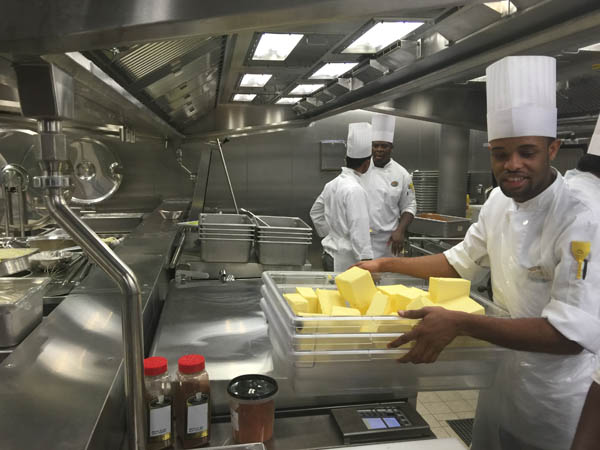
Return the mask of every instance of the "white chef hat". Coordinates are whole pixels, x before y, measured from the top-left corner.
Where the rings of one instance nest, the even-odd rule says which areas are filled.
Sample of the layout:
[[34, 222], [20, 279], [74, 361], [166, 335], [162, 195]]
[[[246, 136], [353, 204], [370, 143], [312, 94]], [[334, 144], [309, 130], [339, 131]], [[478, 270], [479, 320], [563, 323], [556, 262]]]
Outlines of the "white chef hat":
[[379, 114], [375, 114], [372, 118], [372, 141], [382, 141], [392, 143], [394, 138], [395, 120], [394, 116]]
[[486, 70], [488, 141], [510, 137], [535, 136], [556, 137], [557, 123], [556, 92], [556, 61], [553, 57], [539, 56], [512, 56], [504, 58], [489, 66]]
[[587, 154], [595, 155], [596, 156], [600, 156], [600, 117], [597, 123], [593, 134], [588, 148]]
[[349, 124], [348, 131], [346, 156], [353, 158], [365, 158], [371, 156], [371, 124], [364, 122], [359, 123], [353, 123]]

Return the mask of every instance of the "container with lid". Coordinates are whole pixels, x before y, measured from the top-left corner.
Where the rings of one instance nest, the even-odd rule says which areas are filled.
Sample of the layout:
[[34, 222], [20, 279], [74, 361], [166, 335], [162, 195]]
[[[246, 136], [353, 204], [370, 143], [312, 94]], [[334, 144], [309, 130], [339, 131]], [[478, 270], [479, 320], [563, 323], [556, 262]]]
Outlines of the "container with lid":
[[276, 381], [266, 375], [250, 374], [237, 377], [230, 381], [227, 391], [230, 397], [230, 413], [234, 439], [238, 443], [264, 442], [270, 440], [273, 434], [274, 416], [274, 398], [278, 388]]
[[210, 389], [209, 378], [205, 368], [205, 358], [201, 355], [190, 354], [181, 357], [178, 362], [178, 367], [176, 387], [176, 421], [178, 437], [183, 448], [188, 449], [209, 444], [210, 422]]
[[171, 384], [169, 376], [167, 359], [163, 357], [152, 357], [144, 359], [144, 379], [146, 407], [148, 408], [148, 439], [147, 448], [150, 450], [158, 450], [171, 448], [173, 444], [172, 419], [173, 421], [172, 408], [172, 393]]

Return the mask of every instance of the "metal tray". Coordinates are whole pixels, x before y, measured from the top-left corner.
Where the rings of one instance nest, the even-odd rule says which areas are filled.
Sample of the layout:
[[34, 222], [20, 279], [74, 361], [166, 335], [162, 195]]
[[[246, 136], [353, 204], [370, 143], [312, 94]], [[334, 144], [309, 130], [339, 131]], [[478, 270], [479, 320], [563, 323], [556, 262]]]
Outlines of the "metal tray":
[[301, 233], [303, 234], [308, 232], [312, 232], [312, 228], [301, 219], [297, 217], [271, 216], [257, 216], [260, 220], [268, 225], [259, 224], [257, 227], [259, 232], [278, 232]]
[[43, 313], [43, 296], [45, 286], [50, 282], [50, 278], [0, 278], [0, 347], [9, 347], [17, 345], [41, 322]]
[[437, 214], [436, 215], [446, 220], [438, 220], [426, 217], [422, 217], [419, 215], [415, 216], [408, 229], [412, 233], [435, 237], [464, 237], [471, 223], [469, 218]]
[[201, 246], [200, 252], [202, 260], [206, 262], [230, 262], [245, 263], [249, 261], [252, 247], [253, 239], [226, 239], [200, 238]]
[[259, 263], [267, 265], [290, 265], [299, 266], [305, 264], [308, 254], [309, 243], [287, 242], [280, 242], [258, 241], [257, 244], [257, 253]]

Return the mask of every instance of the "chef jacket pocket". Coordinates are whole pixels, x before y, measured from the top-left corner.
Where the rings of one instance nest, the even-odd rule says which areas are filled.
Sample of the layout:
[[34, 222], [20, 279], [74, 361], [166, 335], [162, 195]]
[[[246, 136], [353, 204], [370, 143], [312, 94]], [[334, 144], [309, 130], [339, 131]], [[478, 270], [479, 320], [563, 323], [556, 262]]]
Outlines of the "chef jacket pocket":
[[532, 281], [545, 282], [552, 281], [553, 277], [553, 273], [549, 271], [541, 266], [535, 266], [527, 269], [527, 275], [528, 279]]

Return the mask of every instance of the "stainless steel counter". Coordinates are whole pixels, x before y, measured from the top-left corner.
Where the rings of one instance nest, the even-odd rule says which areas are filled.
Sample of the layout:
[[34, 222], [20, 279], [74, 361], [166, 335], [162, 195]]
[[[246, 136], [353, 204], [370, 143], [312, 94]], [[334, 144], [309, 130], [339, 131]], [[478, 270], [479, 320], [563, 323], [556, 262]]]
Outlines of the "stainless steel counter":
[[172, 283], [151, 350], [151, 355], [167, 357], [171, 374], [176, 373], [178, 357], [188, 353], [198, 353], [205, 356], [211, 383], [211, 393], [216, 414], [228, 412], [226, 388], [229, 381], [239, 375], [251, 373], [269, 374], [278, 381], [279, 387], [276, 408], [291, 408], [336, 405], [347, 403], [383, 401], [401, 398], [398, 393], [391, 395], [375, 394], [332, 395], [317, 386], [312, 394], [298, 395], [285, 375], [274, 368], [271, 352], [272, 348], [267, 333], [267, 323], [259, 304], [261, 280], [238, 280], [224, 284], [218, 281], [207, 281], [197, 288], [176, 289]]
[[[16, 449], [95, 449], [118, 448], [124, 434], [121, 323], [121, 293], [105, 274], [94, 268], [86, 280], [53, 311], [0, 365], [0, 446], [3, 450]], [[166, 277], [163, 273], [163, 266], [169, 255], [176, 230], [173, 222], [163, 220], [155, 210], [115, 251], [135, 272], [142, 287], [144, 321], [146, 330], [151, 330], [158, 316], [166, 291]], [[149, 347], [152, 337], [151, 333], [146, 333], [145, 340]]]

